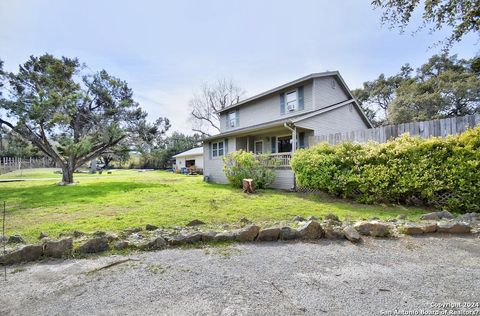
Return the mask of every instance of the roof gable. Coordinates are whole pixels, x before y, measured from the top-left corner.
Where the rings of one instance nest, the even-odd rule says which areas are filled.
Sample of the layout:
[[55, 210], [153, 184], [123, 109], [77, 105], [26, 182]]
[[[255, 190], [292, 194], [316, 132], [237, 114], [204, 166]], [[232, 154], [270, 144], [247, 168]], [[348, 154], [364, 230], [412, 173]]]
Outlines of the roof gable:
[[325, 77], [334, 76], [338, 78], [341, 84], [343, 89], [347, 91], [348, 95], [350, 92], [343, 79], [338, 71], [327, 71], [329, 72], [313, 73], [308, 75], [274, 88], [261, 93], [219, 110], [218, 112], [221, 113], [241, 106], [257, 100], [263, 97], [276, 93], [280, 91], [299, 84], [306, 81], [311, 80], [315, 78], [320, 78]]

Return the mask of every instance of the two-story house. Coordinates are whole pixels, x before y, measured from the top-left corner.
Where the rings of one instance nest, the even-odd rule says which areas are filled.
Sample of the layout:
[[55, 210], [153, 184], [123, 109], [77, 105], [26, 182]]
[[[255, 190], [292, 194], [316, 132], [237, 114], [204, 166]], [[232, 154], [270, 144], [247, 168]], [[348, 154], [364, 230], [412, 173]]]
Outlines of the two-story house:
[[276, 167], [276, 180], [271, 187], [283, 189], [292, 189], [295, 185], [295, 177], [289, 163], [292, 154], [296, 149], [309, 147], [309, 136], [326, 134], [373, 127], [354, 98], [338, 71], [315, 73], [298, 79], [239, 102], [220, 111], [220, 121], [221, 129], [220, 134], [210, 137], [204, 141], [204, 173], [212, 183], [228, 183], [223, 171], [223, 157], [230, 152], [242, 149], [259, 154], [269, 154], [278, 157], [282, 163], [280, 167]]

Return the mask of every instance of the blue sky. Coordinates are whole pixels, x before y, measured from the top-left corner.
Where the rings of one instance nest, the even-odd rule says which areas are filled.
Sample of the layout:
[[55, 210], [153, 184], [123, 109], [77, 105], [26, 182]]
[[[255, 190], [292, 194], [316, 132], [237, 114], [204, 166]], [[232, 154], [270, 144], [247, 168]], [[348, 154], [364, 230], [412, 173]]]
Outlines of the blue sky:
[[[431, 35], [422, 31], [414, 37], [380, 26], [381, 11], [373, 11], [369, 0], [308, 0], [286, 1], [261, 0], [223, 1], [219, 0], [185, 1], [51, 0], [2, 0], [0, 4], [0, 59], [4, 59], [7, 70], [13, 71], [31, 55], [39, 55], [46, 52], [59, 56], [77, 57], [93, 70], [105, 69], [110, 73], [128, 81], [135, 92], [136, 98], [152, 117], [167, 116], [173, 123], [172, 130], [191, 132], [187, 119], [189, 110], [188, 102], [192, 94], [203, 82], [225, 77], [233, 79], [246, 90], [247, 97], [310, 73], [338, 69], [351, 88], [359, 88], [364, 81], [373, 79], [381, 73], [394, 74], [405, 62], [417, 67], [439, 50], [427, 48], [445, 33]], [[468, 59], [479, 53], [480, 45], [477, 37], [472, 35], [453, 47], [451, 52]]]

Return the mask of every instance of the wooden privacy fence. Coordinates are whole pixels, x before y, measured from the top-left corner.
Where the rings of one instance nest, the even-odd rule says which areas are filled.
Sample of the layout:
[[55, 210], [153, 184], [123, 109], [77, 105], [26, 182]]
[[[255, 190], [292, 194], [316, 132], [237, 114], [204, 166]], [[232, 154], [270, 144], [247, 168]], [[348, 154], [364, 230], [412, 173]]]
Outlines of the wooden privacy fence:
[[0, 174], [2, 174], [16, 170], [36, 168], [40, 168], [57, 167], [57, 164], [49, 158], [35, 158], [29, 157], [31, 158], [7, 157], [0, 157]]
[[406, 123], [394, 125], [389, 125], [376, 128], [342, 132], [331, 134], [310, 136], [308, 139], [310, 146], [322, 142], [327, 142], [333, 145], [349, 141], [359, 143], [365, 143], [369, 141], [374, 141], [380, 143], [384, 143], [388, 140], [395, 138], [405, 133], [415, 136], [419, 136], [423, 138], [436, 137], [444, 137], [448, 135], [452, 135], [461, 133], [480, 124], [480, 113], [472, 115], [427, 121]]

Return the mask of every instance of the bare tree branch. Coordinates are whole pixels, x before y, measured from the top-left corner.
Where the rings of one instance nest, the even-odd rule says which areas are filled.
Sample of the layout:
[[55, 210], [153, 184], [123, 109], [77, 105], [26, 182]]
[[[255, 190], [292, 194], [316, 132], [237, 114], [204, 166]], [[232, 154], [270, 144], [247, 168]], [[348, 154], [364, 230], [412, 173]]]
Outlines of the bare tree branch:
[[190, 106], [191, 110], [190, 115], [190, 121], [192, 122], [193, 126], [192, 130], [200, 133], [203, 135], [211, 135], [211, 134], [220, 132], [220, 118], [219, 111], [238, 102], [245, 92], [233, 80], [221, 79], [212, 84], [204, 83], [201, 87], [199, 92], [195, 93], [190, 101]]

